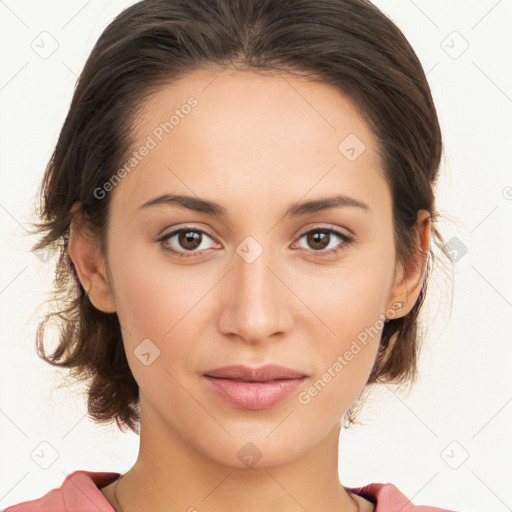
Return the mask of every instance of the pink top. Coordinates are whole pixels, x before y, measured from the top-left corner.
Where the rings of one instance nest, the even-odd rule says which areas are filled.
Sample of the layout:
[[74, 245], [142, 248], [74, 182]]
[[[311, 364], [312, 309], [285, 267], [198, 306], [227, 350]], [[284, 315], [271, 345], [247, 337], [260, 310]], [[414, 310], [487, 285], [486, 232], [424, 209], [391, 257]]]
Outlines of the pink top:
[[[92, 472], [79, 470], [72, 473], [66, 477], [60, 488], [53, 489], [41, 498], [13, 505], [3, 510], [3, 512], [115, 512], [115, 510], [101, 493], [99, 489], [108, 485], [119, 478], [120, 474], [111, 472]], [[375, 512], [455, 512], [450, 510], [426, 506], [414, 506], [392, 483], [372, 483], [362, 487], [352, 488], [346, 487], [351, 491], [375, 503]]]

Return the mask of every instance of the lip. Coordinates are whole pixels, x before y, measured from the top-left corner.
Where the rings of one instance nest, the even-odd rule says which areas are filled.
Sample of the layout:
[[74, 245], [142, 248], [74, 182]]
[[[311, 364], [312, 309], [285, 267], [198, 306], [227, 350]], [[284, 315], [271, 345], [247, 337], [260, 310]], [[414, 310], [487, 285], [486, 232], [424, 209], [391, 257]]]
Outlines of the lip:
[[308, 376], [304, 373], [277, 365], [267, 365], [257, 368], [252, 368], [240, 365], [227, 366], [206, 372], [203, 376], [208, 387], [220, 398], [227, 403], [238, 408], [256, 410], [269, 409], [281, 403], [301, 387]]
[[291, 379], [301, 378], [307, 376], [304, 372], [299, 371], [279, 365], [272, 364], [268, 364], [257, 368], [253, 368], [243, 365], [230, 365], [206, 371], [204, 375], [217, 378], [249, 381], [256, 382], [267, 382], [272, 380]]

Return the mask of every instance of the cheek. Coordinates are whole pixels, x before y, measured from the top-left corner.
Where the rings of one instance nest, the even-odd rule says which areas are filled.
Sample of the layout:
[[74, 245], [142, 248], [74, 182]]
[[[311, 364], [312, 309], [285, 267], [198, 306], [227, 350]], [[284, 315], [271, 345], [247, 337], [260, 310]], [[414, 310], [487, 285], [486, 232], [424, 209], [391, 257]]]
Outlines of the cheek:
[[148, 397], [155, 397], [170, 394], [176, 397], [180, 396], [180, 388], [173, 377], [181, 383], [183, 373], [189, 371], [188, 365], [193, 358], [190, 352], [194, 350], [194, 344], [189, 342], [194, 338], [186, 332], [193, 316], [194, 307], [205, 290], [195, 290], [191, 286], [190, 276], [187, 280], [182, 273], [172, 273], [172, 268], [168, 265], [165, 272], [155, 265], [143, 264], [132, 254], [121, 261], [116, 270], [116, 303], [118, 307], [117, 313], [123, 327], [122, 332], [126, 355], [131, 371], [141, 390]]
[[114, 269], [117, 312], [127, 329], [136, 333], [138, 337], [150, 337], [163, 338], [182, 318], [186, 322], [186, 316], [214, 282], [211, 278], [206, 280], [196, 277], [191, 266], [187, 269], [171, 264], [159, 250], [144, 243], [133, 242], [123, 244], [120, 239], [117, 248], [113, 245], [111, 252]]
[[[316, 409], [320, 416], [327, 414], [335, 420], [343, 414], [357, 398], [367, 382], [376, 354], [376, 344], [353, 343], [349, 345], [346, 349], [334, 354], [330, 361], [309, 385], [297, 397], [298, 403], [307, 408]], [[325, 412], [320, 414], [320, 410]]]
[[[193, 341], [201, 338], [200, 326], [205, 314], [205, 296], [218, 280], [211, 271], [201, 273], [194, 271], [192, 266], [180, 267], [171, 264], [161, 255], [151, 260], [151, 252], [146, 248], [138, 252], [134, 249], [124, 257], [120, 257], [123, 251], [119, 250], [115, 273], [115, 282], [117, 313], [123, 328], [123, 340], [129, 364], [135, 379], [150, 394], [152, 385], [160, 388], [166, 382], [165, 386], [173, 387], [173, 381], [166, 369], [178, 379], [184, 374], [197, 371], [194, 364], [199, 346]], [[146, 367], [139, 358], [140, 354], [149, 352], [151, 361], [156, 353], [155, 363]]]
[[297, 397], [299, 404], [311, 410], [311, 417], [322, 417], [329, 416], [333, 422], [338, 420], [357, 398], [365, 386], [374, 365], [385, 321], [381, 313], [381, 300], [373, 287], [358, 290], [354, 289], [346, 295], [342, 292], [338, 293], [337, 300], [327, 301], [323, 313], [323, 319], [334, 332], [324, 329], [321, 337], [310, 334], [310, 339], [317, 340], [312, 350], [315, 362], [315, 374], [309, 386]]
[[[318, 279], [310, 276], [301, 282], [305, 284], [302, 293], [309, 289], [307, 304], [315, 314], [316, 320], [309, 325], [309, 339], [318, 341], [312, 348], [317, 359], [317, 379], [303, 397], [304, 403], [315, 402], [315, 407], [328, 407], [336, 403], [336, 410], [346, 410], [357, 397], [365, 385], [375, 361], [384, 325], [386, 303], [391, 284], [394, 261], [394, 253], [383, 245], [380, 249], [376, 246], [367, 251], [363, 251], [353, 258], [347, 258], [341, 266], [333, 270], [328, 279], [322, 280], [324, 286], [318, 287]], [[380, 254], [381, 258], [376, 258], [373, 254]]]
[[[391, 289], [393, 270], [392, 254], [386, 256], [384, 252], [376, 249], [352, 253], [336, 267], [315, 269], [294, 278], [295, 288], [298, 296], [303, 297], [312, 314], [309, 318], [319, 320], [312, 322], [321, 330], [316, 333], [325, 341], [322, 345], [330, 350], [342, 348], [344, 344], [364, 330], [380, 325], [386, 309], [387, 298]], [[380, 254], [379, 258], [373, 255]]]

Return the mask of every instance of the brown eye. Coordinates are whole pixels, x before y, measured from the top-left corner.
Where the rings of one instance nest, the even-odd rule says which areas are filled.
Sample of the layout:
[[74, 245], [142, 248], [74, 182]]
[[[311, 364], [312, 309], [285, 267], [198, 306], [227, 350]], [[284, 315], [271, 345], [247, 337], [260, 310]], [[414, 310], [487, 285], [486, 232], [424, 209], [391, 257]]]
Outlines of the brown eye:
[[309, 246], [317, 250], [323, 250], [329, 244], [330, 238], [330, 234], [322, 231], [313, 231], [306, 234], [306, 239]]
[[202, 239], [202, 235], [198, 232], [192, 231], [180, 231], [178, 234], [178, 242], [181, 247], [185, 249], [193, 251], [200, 245]]
[[194, 228], [183, 228], [174, 231], [161, 237], [158, 241], [160, 242], [164, 250], [182, 257], [192, 257], [201, 255], [204, 252], [210, 249], [212, 247], [204, 246], [206, 241], [213, 238], [209, 234], [202, 230]]
[[[299, 238], [299, 240], [305, 239], [307, 247], [300, 247], [311, 251], [314, 256], [326, 256], [334, 254], [348, 246], [355, 239], [333, 228], [316, 228], [318, 229], [311, 230], [303, 234]], [[330, 246], [332, 247], [329, 249], [325, 249]]]

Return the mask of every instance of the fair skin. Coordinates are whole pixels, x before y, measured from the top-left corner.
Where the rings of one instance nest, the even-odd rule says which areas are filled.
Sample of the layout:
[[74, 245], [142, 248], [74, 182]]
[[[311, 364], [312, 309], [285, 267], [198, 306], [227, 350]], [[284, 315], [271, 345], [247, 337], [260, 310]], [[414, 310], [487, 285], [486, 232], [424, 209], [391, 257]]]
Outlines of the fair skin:
[[[200, 70], [160, 89], [144, 106], [144, 113], [135, 129], [138, 149], [155, 128], [193, 95], [199, 103], [113, 189], [106, 260], [101, 256], [97, 241], [74, 221], [69, 251], [81, 281], [95, 307], [106, 312], [116, 312], [123, 327], [123, 341], [130, 368], [140, 388], [140, 451], [134, 466], [121, 478], [117, 492], [123, 512], [177, 510], [260, 512], [264, 510], [325, 512], [358, 510], [338, 476], [338, 445], [342, 416], [364, 388], [376, 357], [380, 335], [374, 336], [308, 404], [301, 403], [296, 393], [276, 407], [254, 412], [224, 403], [205, 386], [202, 373], [211, 368], [240, 363], [253, 367], [272, 362], [303, 371], [308, 375], [300, 391], [308, 390], [367, 327], [376, 326], [397, 300], [403, 304], [396, 317], [406, 315], [416, 303], [423, 281], [425, 261], [412, 261], [404, 266], [397, 264], [393, 235], [391, 194], [382, 172], [375, 139], [353, 104], [335, 88], [288, 75], [261, 76], [253, 72]], [[168, 204], [138, 209], [145, 202], [164, 193], [187, 195], [217, 202], [227, 210], [224, 218]], [[344, 193], [369, 207], [342, 206], [293, 217], [283, 216], [289, 205]], [[356, 134], [367, 148], [352, 162], [337, 147], [350, 134]], [[160, 236], [182, 228], [207, 231], [197, 243], [181, 246], [179, 234], [158, 243]], [[161, 355], [146, 367], [133, 352], [145, 338], [158, 347]], [[324, 227], [332, 227], [357, 240], [348, 244], [334, 234], [319, 248], [320, 239], [301, 235]], [[237, 247], [250, 235], [264, 251], [250, 264], [240, 256]], [[427, 211], [418, 212], [418, 243], [426, 251], [430, 242], [430, 221]], [[248, 468], [236, 454], [250, 441], [261, 452], [261, 460]], [[115, 508], [114, 483], [100, 490]], [[372, 502], [354, 496], [361, 511], [373, 511]], [[187, 258], [166, 252], [163, 246], [186, 254]], [[338, 252], [315, 258], [315, 254], [338, 248]]]

